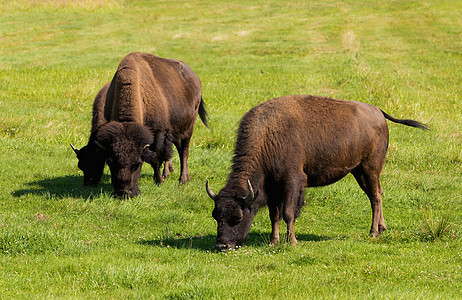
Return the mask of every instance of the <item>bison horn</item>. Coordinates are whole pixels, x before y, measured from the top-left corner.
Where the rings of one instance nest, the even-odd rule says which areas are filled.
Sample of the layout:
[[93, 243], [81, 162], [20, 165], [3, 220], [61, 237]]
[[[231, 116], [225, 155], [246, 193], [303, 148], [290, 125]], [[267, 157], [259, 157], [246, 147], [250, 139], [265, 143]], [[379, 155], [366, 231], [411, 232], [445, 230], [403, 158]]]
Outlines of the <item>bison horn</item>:
[[108, 149], [106, 147], [102, 145], [99, 141], [95, 140], [95, 144], [100, 148], [101, 148], [101, 149], [106, 151]]
[[79, 151], [80, 150], [76, 148], [76, 146], [75, 148], [71, 142], [70, 144], [71, 148], [72, 148], [76, 155], [78, 155]]
[[209, 186], [209, 182], [207, 179], [206, 184], [206, 189], [207, 193], [211, 199], [215, 201], [217, 199], [217, 195], [212, 191], [211, 190]]
[[247, 180], [248, 190], [249, 188], [249, 194], [244, 199], [244, 206], [247, 207], [254, 199], [254, 195], [255, 197], [254, 191], [251, 184], [250, 180]]

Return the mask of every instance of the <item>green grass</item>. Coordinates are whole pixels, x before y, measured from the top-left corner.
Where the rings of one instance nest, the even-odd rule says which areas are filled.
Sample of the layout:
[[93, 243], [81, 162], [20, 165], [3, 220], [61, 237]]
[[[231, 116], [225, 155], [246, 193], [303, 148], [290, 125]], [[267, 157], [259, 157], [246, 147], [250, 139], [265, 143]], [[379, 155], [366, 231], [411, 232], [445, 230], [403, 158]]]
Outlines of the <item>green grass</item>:
[[[0, 298], [200, 298], [305, 299], [309, 298], [430, 299], [459, 298], [462, 287], [462, 188], [461, 184], [462, 158], [462, 40], [461, 3], [456, 1], [290, 1], [107, 1], [103, 0], [59, 1], [0, 0]], [[384, 214], [388, 229], [380, 238], [368, 238], [371, 219], [370, 203], [351, 175], [331, 186], [306, 190], [306, 207], [294, 226], [300, 245], [268, 246], [270, 230], [267, 208], [258, 212], [245, 247], [221, 254], [213, 251], [217, 226], [211, 215], [213, 203], [206, 195], [204, 185], [207, 178], [216, 192], [226, 183], [239, 118], [253, 106], [268, 99], [288, 94], [313, 94], [372, 103], [395, 117], [416, 119], [431, 126], [430, 132], [389, 123], [390, 145], [381, 181], [384, 189]], [[209, 130], [198, 120], [193, 137], [189, 162], [192, 181], [184, 186], [178, 186], [178, 157], [173, 158], [177, 171], [160, 187], [153, 184], [152, 169], [145, 165], [140, 183], [142, 196], [123, 201], [111, 197], [110, 173], [107, 167], [100, 187], [86, 189], [69, 142], [81, 148], [89, 137], [92, 100], [100, 88], [111, 79], [121, 58], [131, 51], [143, 51], [184, 61], [200, 76], [211, 119]]]

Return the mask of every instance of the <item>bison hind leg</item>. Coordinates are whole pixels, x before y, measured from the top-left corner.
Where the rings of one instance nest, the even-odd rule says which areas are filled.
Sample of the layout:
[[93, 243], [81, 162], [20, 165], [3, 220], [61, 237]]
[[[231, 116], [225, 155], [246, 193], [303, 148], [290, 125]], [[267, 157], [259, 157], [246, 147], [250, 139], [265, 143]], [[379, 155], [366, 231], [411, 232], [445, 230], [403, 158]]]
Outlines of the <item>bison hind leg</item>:
[[165, 162], [164, 166], [163, 173], [162, 177], [165, 179], [169, 178], [171, 172], [174, 172], [174, 168], [172, 158], [169, 159], [169, 160]]
[[[168, 130], [164, 132], [157, 132], [155, 140], [154, 145], [151, 146], [156, 153], [157, 157], [156, 161], [151, 164], [154, 170], [154, 179], [157, 184], [161, 184], [166, 179], [170, 176], [170, 172], [174, 171], [172, 159], [173, 153], [173, 149], [172, 136]], [[160, 170], [162, 163], [164, 163], [164, 168], [161, 174]]]
[[387, 227], [384, 220], [382, 206], [382, 197], [383, 191], [379, 179], [381, 169], [368, 169], [360, 165], [352, 171], [352, 173], [361, 188], [366, 194], [370, 200], [372, 212], [372, 223], [370, 232], [370, 236], [376, 237], [380, 235], [381, 233], [387, 229]]
[[188, 162], [189, 150], [190, 136], [189, 136], [179, 141], [178, 140], [175, 144], [178, 151], [179, 156], [180, 160], [180, 175], [179, 182], [180, 184], [184, 184], [191, 180], [191, 177], [189, 173]]

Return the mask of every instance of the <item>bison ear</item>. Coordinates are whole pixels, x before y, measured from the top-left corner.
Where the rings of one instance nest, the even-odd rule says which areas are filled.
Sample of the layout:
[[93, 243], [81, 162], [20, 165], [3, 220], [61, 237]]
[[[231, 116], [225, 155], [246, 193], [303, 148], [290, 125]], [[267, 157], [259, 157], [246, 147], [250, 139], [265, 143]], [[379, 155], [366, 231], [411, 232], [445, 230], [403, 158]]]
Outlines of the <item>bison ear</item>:
[[124, 127], [120, 122], [111, 121], [100, 126], [93, 135], [94, 142], [98, 148], [104, 151], [107, 151], [111, 149], [111, 145], [116, 141], [117, 137], [124, 135]]
[[141, 159], [146, 162], [151, 164], [152, 163], [157, 159], [157, 153], [149, 149], [150, 144], [148, 144], [143, 147], [141, 155]]
[[107, 150], [107, 147], [102, 144], [102, 143], [97, 140], [95, 140], [95, 143], [98, 148], [105, 151]]

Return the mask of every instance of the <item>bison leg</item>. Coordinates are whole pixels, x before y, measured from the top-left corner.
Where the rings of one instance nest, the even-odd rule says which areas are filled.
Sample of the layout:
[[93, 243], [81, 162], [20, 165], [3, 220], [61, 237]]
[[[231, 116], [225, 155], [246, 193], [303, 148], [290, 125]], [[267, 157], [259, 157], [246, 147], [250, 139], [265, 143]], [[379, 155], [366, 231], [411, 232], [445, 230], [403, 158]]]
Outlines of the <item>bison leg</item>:
[[191, 178], [189, 174], [188, 164], [187, 162], [189, 154], [189, 147], [190, 137], [189, 137], [182, 140], [181, 141], [181, 142], [176, 144], [177, 149], [179, 153], [180, 161], [180, 172], [181, 172], [179, 180], [180, 184], [182, 184], [186, 183], [191, 180]]
[[162, 184], [164, 180], [160, 170], [160, 165], [154, 164], [152, 164], [152, 166], [154, 170], [154, 179], [156, 184]]
[[304, 203], [299, 198], [304, 196], [305, 185], [307, 179], [305, 174], [301, 173], [299, 177], [288, 181], [286, 184], [284, 196], [283, 218], [287, 226], [287, 237], [286, 235], [287, 242], [289, 242], [293, 245], [297, 245], [297, 240], [295, 235], [294, 226], [295, 221], [299, 214], [301, 208], [300, 206]]
[[279, 243], [279, 229], [280, 211], [278, 207], [269, 204], [269, 213], [272, 226], [272, 230], [270, 240], [270, 245], [273, 246]]
[[172, 159], [170, 158], [169, 160], [165, 162], [162, 176], [164, 180], [170, 177], [170, 172], [174, 172], [174, 168]]
[[383, 191], [380, 184], [379, 180], [380, 170], [371, 171], [369, 170], [365, 170], [364, 166], [360, 166], [354, 169], [352, 173], [362, 189], [367, 195], [370, 200], [372, 212], [372, 223], [370, 232], [370, 236], [376, 236], [380, 235], [383, 231], [387, 229], [384, 220], [382, 206], [382, 197]]
[[293, 216], [293, 213], [289, 212], [288, 214], [284, 213], [284, 219], [287, 225], [287, 232], [286, 241], [291, 243], [293, 245], [297, 245], [297, 241], [296, 239], [294, 230], [295, 216]]

